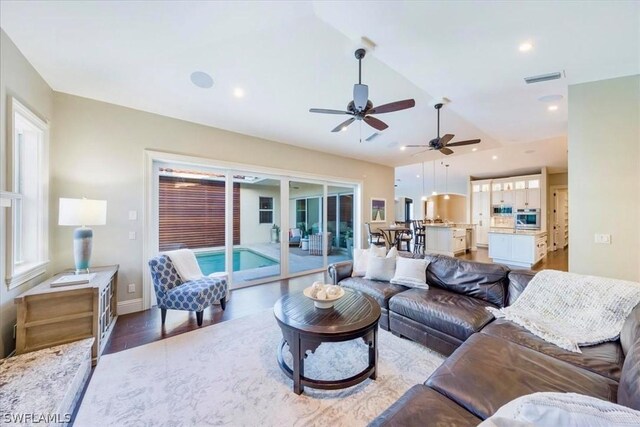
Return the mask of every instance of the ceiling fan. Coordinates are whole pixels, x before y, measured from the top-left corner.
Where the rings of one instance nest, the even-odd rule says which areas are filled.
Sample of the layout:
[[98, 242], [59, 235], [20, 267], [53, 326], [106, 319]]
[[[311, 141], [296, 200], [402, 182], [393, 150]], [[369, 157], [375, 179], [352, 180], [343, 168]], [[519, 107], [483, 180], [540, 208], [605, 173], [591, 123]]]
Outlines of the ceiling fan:
[[481, 139], [475, 139], [449, 143], [454, 138], [454, 134], [445, 134], [441, 139], [440, 134], [440, 110], [444, 104], [442, 103], [438, 103], [433, 106], [437, 111], [437, 138], [430, 140], [428, 144], [416, 145], [407, 145], [408, 148], [422, 148], [426, 147], [428, 149], [415, 154], [416, 155], [429, 150], [437, 150], [446, 155], [454, 154], [453, 152], [449, 147], [470, 145], [480, 143]]
[[317, 113], [343, 115], [350, 115], [351, 117], [334, 128], [331, 132], [338, 132], [347, 128], [352, 123], [356, 120], [363, 121], [376, 129], [381, 131], [389, 127], [387, 124], [372, 116], [374, 114], [379, 114], [397, 111], [414, 107], [415, 103], [415, 99], [408, 99], [394, 102], [375, 107], [368, 98], [368, 86], [361, 83], [361, 62], [366, 53], [365, 49], [360, 48], [355, 51], [355, 56], [358, 61], [359, 73], [359, 80], [357, 84], [354, 84], [353, 99], [347, 106], [346, 111], [340, 110], [311, 108], [309, 111], [313, 113]]

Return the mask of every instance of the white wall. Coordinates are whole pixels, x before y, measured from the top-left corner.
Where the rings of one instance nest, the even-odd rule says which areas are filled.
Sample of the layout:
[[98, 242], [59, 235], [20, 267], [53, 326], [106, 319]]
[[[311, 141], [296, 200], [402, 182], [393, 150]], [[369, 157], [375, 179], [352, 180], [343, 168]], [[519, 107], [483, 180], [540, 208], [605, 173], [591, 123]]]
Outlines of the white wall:
[[[9, 191], [8, 184], [6, 177], [8, 166], [8, 161], [6, 156], [9, 140], [7, 136], [7, 97], [12, 95], [44, 120], [48, 120], [52, 117], [53, 103], [53, 91], [30, 64], [4, 32], [0, 29], [0, 190]], [[9, 291], [5, 283], [6, 272], [5, 268], [6, 264], [6, 222], [5, 209], [0, 207], [0, 339], [0, 358], [11, 352], [15, 347], [13, 337], [13, 326], [16, 320], [16, 311], [13, 299], [17, 296], [42, 280], [42, 276]]]
[[[280, 191], [279, 187], [245, 184], [241, 184], [240, 189], [240, 237], [241, 245], [245, 245], [255, 243], [266, 243], [270, 242], [273, 224], [259, 224], [259, 197], [272, 197], [274, 205], [273, 214], [274, 223], [280, 225]], [[285, 227], [285, 236], [288, 231]]]
[[[568, 185], [570, 189], [569, 204], [569, 271], [640, 281], [640, 75], [619, 78], [569, 86], [568, 104], [569, 108], [569, 152]], [[593, 237], [595, 233], [611, 234], [611, 244], [596, 244]]]
[[[119, 301], [140, 298], [142, 275], [147, 273], [142, 260], [143, 219], [141, 214], [136, 222], [128, 220], [128, 210], [143, 211], [144, 149], [150, 149], [206, 158], [347, 179], [363, 181], [363, 218], [370, 217], [369, 197], [384, 197], [389, 201], [393, 201], [393, 188], [394, 172], [392, 168], [261, 139], [62, 93], [54, 93], [54, 126], [52, 130], [51, 173], [51, 198], [84, 196], [108, 201], [107, 226], [94, 226], [94, 246], [92, 265], [120, 264]], [[52, 248], [55, 271], [73, 264], [70, 227], [57, 227], [57, 212], [51, 214]], [[129, 283], [136, 283], [136, 292], [131, 294], [125, 291]], [[128, 240], [128, 231], [136, 231], [139, 239]]]

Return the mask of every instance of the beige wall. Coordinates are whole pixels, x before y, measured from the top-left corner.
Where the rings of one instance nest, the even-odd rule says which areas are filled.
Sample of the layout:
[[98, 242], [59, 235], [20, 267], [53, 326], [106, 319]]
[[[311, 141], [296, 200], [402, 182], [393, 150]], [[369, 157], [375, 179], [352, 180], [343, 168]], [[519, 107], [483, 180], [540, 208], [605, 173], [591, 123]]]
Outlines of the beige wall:
[[[568, 172], [569, 202], [569, 271], [640, 281], [640, 75], [569, 86]], [[611, 234], [611, 244], [594, 244], [595, 233]]]
[[466, 209], [467, 207], [466, 196], [452, 194], [448, 200], [444, 198], [444, 195], [431, 196], [427, 199], [434, 202], [434, 212], [435, 218], [438, 218], [452, 222], [459, 223], [466, 223]]
[[[143, 233], [143, 150], [148, 149], [301, 172], [363, 181], [363, 217], [370, 217], [368, 201], [371, 197], [384, 197], [389, 202], [393, 200], [394, 172], [392, 168], [268, 141], [248, 136], [57, 92], [54, 97], [54, 125], [52, 135], [51, 166], [52, 199], [84, 196], [108, 201], [107, 226], [94, 226], [94, 246], [92, 265], [120, 264], [119, 301], [140, 298], [143, 269], [142, 251]], [[54, 267], [56, 271], [72, 265], [72, 228], [56, 226], [57, 212], [51, 212], [52, 247], [55, 254]], [[138, 210], [138, 221], [128, 221], [128, 210]], [[125, 289], [130, 282], [136, 284], [136, 293], [128, 294]], [[128, 231], [137, 232], [138, 240], [128, 240]]]
[[[9, 191], [7, 179], [7, 172], [8, 164], [6, 156], [8, 140], [7, 135], [7, 96], [13, 96], [29, 108], [36, 114], [47, 121], [52, 117], [53, 92], [4, 32], [0, 29], [0, 190]], [[0, 357], [5, 356], [14, 350], [13, 330], [16, 314], [13, 298], [39, 282], [43, 276], [35, 279], [9, 291], [5, 281], [6, 251], [6, 224], [5, 209], [0, 207], [0, 353]]]

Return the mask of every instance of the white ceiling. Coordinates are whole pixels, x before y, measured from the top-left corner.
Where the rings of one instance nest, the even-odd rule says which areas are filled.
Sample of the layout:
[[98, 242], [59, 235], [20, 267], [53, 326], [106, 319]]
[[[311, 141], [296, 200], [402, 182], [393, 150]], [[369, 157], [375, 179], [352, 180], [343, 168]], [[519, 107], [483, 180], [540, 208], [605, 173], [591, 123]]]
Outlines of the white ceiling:
[[[435, 113], [430, 105], [434, 97], [445, 96], [453, 101], [442, 112], [442, 133], [456, 133], [456, 139], [482, 138], [478, 153], [470, 153], [471, 147], [460, 147], [450, 159], [469, 154], [469, 168], [482, 162], [488, 173], [515, 166], [481, 161], [489, 152], [522, 153], [524, 147], [516, 146], [536, 141], [540, 149], [537, 156], [514, 156], [527, 167], [553, 164], [566, 169], [566, 85], [640, 73], [640, 2], [400, 2], [131, 2], [4, 2], [0, 3], [0, 25], [55, 91], [60, 91], [291, 144], [394, 166], [438, 158], [437, 152], [412, 158], [413, 150], [399, 151], [400, 145], [424, 143], [435, 136]], [[329, 133], [343, 117], [308, 113], [310, 107], [342, 109], [350, 99], [357, 76], [357, 62], [352, 55], [362, 35], [371, 39], [379, 46], [363, 60], [363, 82], [370, 86], [370, 97], [376, 105], [412, 97], [418, 103], [414, 109], [378, 116], [391, 126], [376, 140], [359, 144], [359, 124], [352, 125], [347, 132]], [[526, 86], [523, 77], [565, 69], [566, 79]], [[188, 80], [192, 71], [206, 71], [214, 77], [213, 89], [199, 89]], [[553, 93], [565, 96], [553, 114], [537, 98]], [[522, 41], [531, 41], [535, 48], [525, 55], [516, 49]], [[241, 100], [232, 95], [237, 86], [247, 93]], [[374, 129], [362, 124], [362, 138], [369, 136]], [[544, 142], [552, 137], [557, 147]]]

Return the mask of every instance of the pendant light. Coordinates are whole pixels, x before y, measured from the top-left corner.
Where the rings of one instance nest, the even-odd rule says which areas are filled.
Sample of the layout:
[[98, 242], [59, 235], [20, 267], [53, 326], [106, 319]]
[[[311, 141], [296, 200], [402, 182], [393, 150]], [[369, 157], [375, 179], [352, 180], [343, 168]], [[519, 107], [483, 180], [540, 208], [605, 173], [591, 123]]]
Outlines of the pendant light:
[[435, 159], [433, 162], [433, 187], [432, 196], [436, 196], [438, 194], [436, 190], [436, 183], [435, 166]]
[[444, 199], [447, 200], [451, 199], [450, 198], [450, 196], [448, 193], [448, 170], [449, 164], [446, 164], [445, 167], [446, 167], [445, 172], [446, 172], [445, 191]]

